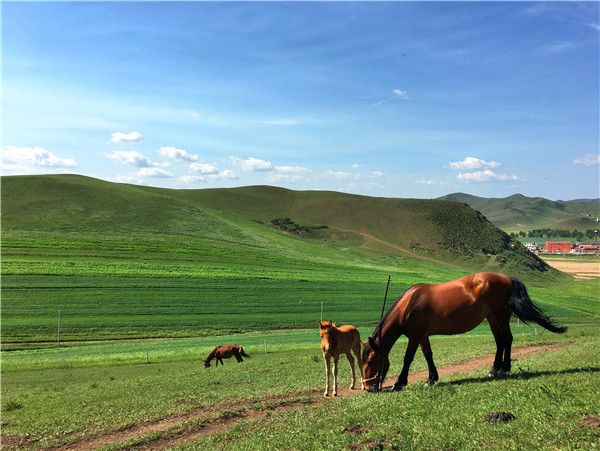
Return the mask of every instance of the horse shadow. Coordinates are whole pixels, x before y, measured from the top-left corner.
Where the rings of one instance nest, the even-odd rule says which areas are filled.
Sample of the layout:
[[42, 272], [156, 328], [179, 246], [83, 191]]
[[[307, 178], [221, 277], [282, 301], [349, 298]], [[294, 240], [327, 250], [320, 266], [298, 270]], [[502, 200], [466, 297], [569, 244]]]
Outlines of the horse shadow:
[[517, 371], [512, 372], [505, 376], [492, 379], [486, 376], [470, 377], [448, 381], [440, 381], [435, 385], [444, 386], [452, 386], [486, 382], [492, 380], [527, 380], [545, 376], [549, 376], [566, 374], [589, 373], [596, 373], [600, 372], [600, 367], [581, 367], [559, 370], [530, 371], [519, 367], [518, 366]]

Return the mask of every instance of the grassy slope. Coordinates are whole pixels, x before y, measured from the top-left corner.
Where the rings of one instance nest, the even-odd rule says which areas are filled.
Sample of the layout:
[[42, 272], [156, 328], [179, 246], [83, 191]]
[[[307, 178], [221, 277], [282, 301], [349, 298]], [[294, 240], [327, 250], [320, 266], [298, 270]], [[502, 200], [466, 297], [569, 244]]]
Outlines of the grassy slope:
[[441, 197], [441, 199], [467, 204], [484, 214], [491, 222], [505, 230], [510, 231], [526, 230], [540, 228], [569, 229], [584, 229], [597, 227], [595, 220], [600, 213], [599, 203], [592, 201], [553, 201], [539, 197], [527, 197], [520, 194], [516, 194], [505, 198], [484, 198], [461, 193], [455, 193]]
[[[3, 221], [2, 313], [4, 341], [56, 340], [59, 308], [62, 340], [100, 338], [210, 335], [216, 333], [308, 326], [314, 322], [323, 300], [326, 314], [340, 321], [363, 323], [371, 322], [388, 274], [393, 275], [392, 295], [417, 282], [437, 282], [457, 277], [478, 269], [498, 269], [534, 279], [528, 267], [541, 264], [520, 248], [513, 249], [502, 233], [469, 207], [457, 208], [450, 202], [382, 199], [325, 192], [300, 192], [262, 187], [227, 190], [175, 191], [115, 184], [78, 176], [42, 176], [34, 177], [7, 177], [2, 179]], [[292, 216], [298, 223], [329, 224], [330, 228], [311, 239], [285, 234], [260, 222], [280, 216]], [[556, 271], [549, 271], [551, 278], [556, 278]]]

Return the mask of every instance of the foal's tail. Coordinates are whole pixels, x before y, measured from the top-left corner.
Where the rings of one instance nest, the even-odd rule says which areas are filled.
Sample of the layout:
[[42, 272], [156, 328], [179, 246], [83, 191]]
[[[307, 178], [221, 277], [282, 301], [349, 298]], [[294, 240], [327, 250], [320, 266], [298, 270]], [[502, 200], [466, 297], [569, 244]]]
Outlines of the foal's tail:
[[567, 329], [566, 327], [557, 325], [551, 318], [546, 315], [533, 303], [528, 294], [525, 285], [515, 278], [511, 278], [513, 286], [511, 295], [508, 301], [508, 306], [509, 310], [525, 323], [532, 321], [538, 324], [548, 330], [555, 333], [564, 333]]
[[240, 354], [245, 357], [250, 358], [251, 358], [250, 355], [246, 354], [243, 348], [243, 347], [240, 346]]

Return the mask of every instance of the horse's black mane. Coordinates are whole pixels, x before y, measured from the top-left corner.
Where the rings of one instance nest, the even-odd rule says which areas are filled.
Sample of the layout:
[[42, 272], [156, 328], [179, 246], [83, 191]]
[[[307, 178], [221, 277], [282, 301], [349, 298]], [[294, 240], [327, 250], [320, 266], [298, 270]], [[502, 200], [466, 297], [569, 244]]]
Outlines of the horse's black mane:
[[376, 337], [380, 336], [382, 326], [388, 317], [391, 312], [397, 304], [413, 286], [410, 286], [396, 298], [394, 302], [383, 317], [382, 318], [376, 327], [371, 336], [371, 337], [374, 341]]

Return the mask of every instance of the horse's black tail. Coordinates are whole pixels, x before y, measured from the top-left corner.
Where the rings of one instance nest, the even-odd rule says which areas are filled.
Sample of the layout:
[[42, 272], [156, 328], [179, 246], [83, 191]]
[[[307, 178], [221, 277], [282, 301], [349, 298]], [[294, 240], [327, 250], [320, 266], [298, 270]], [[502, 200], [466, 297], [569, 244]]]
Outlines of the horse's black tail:
[[533, 303], [528, 294], [525, 285], [515, 278], [511, 278], [513, 286], [511, 295], [508, 301], [508, 308], [513, 313], [522, 321], [527, 324], [532, 321], [538, 324], [548, 330], [555, 333], [564, 333], [567, 329], [566, 327], [557, 325], [553, 320], [546, 315]]
[[240, 346], [240, 354], [245, 357], [247, 358], [251, 358], [250, 355], [246, 354], [243, 348], [243, 347]]

